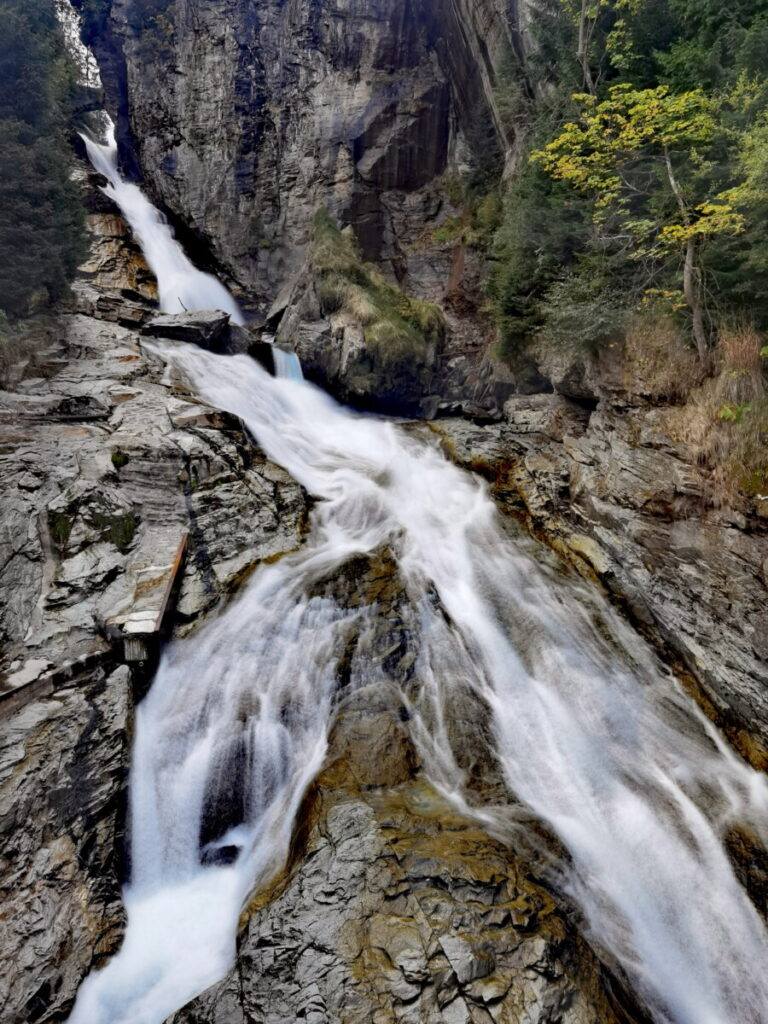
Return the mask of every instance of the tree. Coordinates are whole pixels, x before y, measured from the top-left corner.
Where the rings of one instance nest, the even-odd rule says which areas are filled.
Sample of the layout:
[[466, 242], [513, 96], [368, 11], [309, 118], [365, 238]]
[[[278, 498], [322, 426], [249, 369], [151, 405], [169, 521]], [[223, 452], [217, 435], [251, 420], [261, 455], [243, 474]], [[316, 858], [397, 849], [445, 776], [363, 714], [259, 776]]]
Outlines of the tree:
[[77, 189], [70, 177], [72, 154], [67, 137], [72, 81], [53, 0], [0, 0], [3, 31], [0, 41], [0, 215], [0, 309], [15, 318], [62, 296], [84, 252], [83, 209]]
[[639, 90], [624, 82], [609, 89], [606, 99], [599, 101], [592, 95], [575, 96], [581, 107], [581, 118], [565, 125], [557, 137], [544, 148], [531, 155], [553, 179], [565, 181], [593, 200], [593, 218], [596, 229], [619, 236], [635, 246], [634, 258], [660, 264], [672, 253], [680, 256], [682, 293], [691, 312], [693, 336], [701, 360], [708, 360], [708, 341], [704, 314], [702, 281], [697, 255], [705, 240], [714, 236], [739, 234], [744, 228], [744, 215], [735, 208], [732, 196], [722, 190], [711, 192], [711, 178], [707, 173], [707, 151], [715, 142], [720, 129], [717, 104], [699, 89], [673, 96], [666, 86]]

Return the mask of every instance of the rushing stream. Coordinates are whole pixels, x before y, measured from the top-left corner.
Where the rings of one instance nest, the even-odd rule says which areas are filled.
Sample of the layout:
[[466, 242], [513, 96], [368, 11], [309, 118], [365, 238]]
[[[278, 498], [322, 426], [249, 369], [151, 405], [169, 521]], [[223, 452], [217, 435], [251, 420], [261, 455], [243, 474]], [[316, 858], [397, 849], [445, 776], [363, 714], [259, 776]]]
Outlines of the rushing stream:
[[[470, 686], [492, 709], [497, 753], [511, 793], [558, 836], [569, 857], [557, 867], [558, 882], [579, 905], [596, 946], [618, 960], [656, 1021], [666, 1024], [763, 1024], [768, 1018], [768, 940], [764, 926], [736, 879], [721, 839], [735, 822], [768, 840], [767, 781], [736, 757], [635, 636], [588, 586], [556, 576], [538, 564], [532, 542], [507, 536], [483, 484], [449, 463], [438, 450], [394, 424], [353, 414], [307, 383], [272, 377], [246, 356], [222, 357], [182, 344], [156, 344], [158, 350], [206, 401], [239, 417], [263, 449], [317, 499], [309, 537], [299, 551], [259, 570], [218, 618], [166, 651], [151, 690], [138, 709], [130, 789], [132, 878], [124, 893], [129, 922], [123, 948], [106, 967], [83, 984], [70, 1024], [156, 1024], [224, 974], [233, 963], [238, 914], [249, 893], [282, 863], [297, 805], [324, 758], [341, 636], [350, 627], [365, 630], [365, 611], [345, 611], [328, 598], [310, 597], [312, 586], [355, 555], [388, 546], [394, 553], [410, 599], [421, 611], [418, 642], [421, 697], [414, 704], [414, 734], [435, 784], [461, 802], [462, 779], [438, 719], [447, 687]], [[199, 275], [151, 219], [138, 189], [119, 182], [111, 150], [89, 144], [91, 156], [136, 231], [158, 276], [163, 303], [202, 294], [216, 306], [232, 309], [212, 291], [202, 293], [184, 274]], [[504, 830], [504, 815], [489, 807], [480, 812]]]

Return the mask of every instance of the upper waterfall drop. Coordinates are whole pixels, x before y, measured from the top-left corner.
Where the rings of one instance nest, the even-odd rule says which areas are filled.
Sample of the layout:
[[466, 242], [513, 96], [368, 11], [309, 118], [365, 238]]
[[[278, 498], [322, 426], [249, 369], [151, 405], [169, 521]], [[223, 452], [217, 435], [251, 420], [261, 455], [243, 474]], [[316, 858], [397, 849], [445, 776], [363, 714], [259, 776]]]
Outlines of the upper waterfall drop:
[[272, 345], [272, 352], [274, 368], [274, 376], [280, 378], [300, 382], [304, 380], [303, 372], [300, 361], [296, 353], [282, 349], [274, 345], [274, 339], [268, 339]]
[[144, 195], [138, 186], [124, 181], [118, 170], [118, 158], [114, 124], [107, 117], [106, 144], [98, 143], [85, 134], [81, 134], [90, 160], [95, 170], [107, 180], [108, 184], [103, 190], [119, 207], [137, 238], [147, 262], [157, 279], [160, 309], [164, 312], [173, 313], [211, 309], [219, 309], [229, 314], [232, 322], [241, 325], [244, 321], [238, 303], [226, 288], [213, 276], [197, 269], [186, 256], [166, 220]]

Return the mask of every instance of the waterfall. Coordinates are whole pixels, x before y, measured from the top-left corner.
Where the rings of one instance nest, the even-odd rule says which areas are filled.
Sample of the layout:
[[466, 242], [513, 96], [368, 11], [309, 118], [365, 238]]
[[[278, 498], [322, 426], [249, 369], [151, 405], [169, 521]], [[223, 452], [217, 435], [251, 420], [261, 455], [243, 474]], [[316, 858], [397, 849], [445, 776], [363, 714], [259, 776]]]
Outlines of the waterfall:
[[176, 240], [168, 223], [146, 198], [138, 186], [124, 181], [118, 171], [118, 155], [113, 122], [107, 116], [106, 143], [102, 144], [82, 134], [89, 158], [94, 168], [109, 182], [103, 190], [120, 208], [140, 244], [147, 262], [157, 279], [160, 307], [162, 311], [172, 313], [210, 309], [221, 310], [230, 314], [232, 322], [242, 325], [243, 319], [237, 303], [230, 293], [214, 276], [204, 273], [193, 266]]
[[[492, 712], [496, 752], [511, 793], [557, 836], [568, 856], [556, 867], [556, 881], [579, 905], [593, 942], [618, 961], [658, 1024], [760, 1024], [768, 1014], [768, 935], [734, 874], [723, 845], [723, 832], [738, 823], [768, 841], [768, 784], [729, 749], [672, 678], [591, 587], [549, 574], [539, 563], [532, 541], [507, 536], [483, 484], [449, 463], [437, 450], [393, 424], [352, 414], [310, 385], [297, 383], [294, 363], [275, 380], [247, 356], [222, 357], [193, 347], [154, 345], [204, 400], [239, 417], [261, 446], [317, 499], [303, 549], [255, 572], [236, 601], [190, 639], [175, 643], [165, 652], [152, 688], [138, 708], [130, 785], [131, 879], [124, 892], [128, 923], [123, 946], [111, 962], [82, 985], [69, 1024], [156, 1024], [222, 976], [234, 961], [238, 915], [249, 894], [278, 870], [285, 857], [292, 821], [303, 794], [322, 763], [333, 702], [336, 664], [346, 628], [365, 629], [365, 612], [344, 610], [329, 599], [311, 596], [314, 585], [353, 556], [388, 545], [422, 620], [417, 673], [423, 689], [412, 705], [414, 735], [434, 784], [461, 802], [463, 781], [439, 720], [448, 686], [471, 686]], [[88, 142], [89, 154], [136, 233], [159, 280], [163, 309], [202, 304], [237, 311], [221, 284], [194, 269], [138, 188], [120, 181], [113, 147]], [[508, 827], [503, 811], [489, 806], [476, 812], [500, 834]]]
[[[331, 603], [304, 597], [312, 583], [355, 554], [390, 544], [413, 599], [424, 603], [422, 654], [423, 705], [439, 706], [447, 685], [472, 685], [493, 712], [496, 748], [511, 792], [556, 833], [570, 856], [559, 868], [562, 883], [581, 908], [595, 941], [618, 959], [658, 1022], [670, 1024], [759, 1024], [768, 1006], [768, 940], [764, 926], [735, 878], [721, 841], [722, 830], [739, 821], [766, 837], [767, 781], [737, 758], [637, 639], [586, 585], [549, 577], [533, 557], [529, 541], [508, 539], [483, 485], [392, 423], [358, 417], [313, 387], [271, 377], [247, 356], [221, 357], [198, 349], [157, 344], [157, 348], [207, 401], [240, 417], [268, 454], [318, 498], [310, 538], [300, 552], [257, 572], [235, 604], [193, 638], [168, 650], [149, 695], [139, 708], [131, 782], [132, 880], [126, 892], [128, 928], [122, 952], [83, 986], [71, 1024], [159, 1024], [167, 1014], [221, 976], [232, 962], [240, 902], [283, 856], [293, 810], [322, 759], [331, 704], [335, 636], [346, 615]], [[460, 777], [442, 738], [425, 716], [422, 745], [435, 784], [454, 789]], [[436, 592], [448, 617], [435, 612], [428, 593]]]
[[295, 353], [283, 350], [273, 345], [274, 372], [276, 377], [284, 378], [295, 381], [301, 381], [304, 379], [300, 361]]

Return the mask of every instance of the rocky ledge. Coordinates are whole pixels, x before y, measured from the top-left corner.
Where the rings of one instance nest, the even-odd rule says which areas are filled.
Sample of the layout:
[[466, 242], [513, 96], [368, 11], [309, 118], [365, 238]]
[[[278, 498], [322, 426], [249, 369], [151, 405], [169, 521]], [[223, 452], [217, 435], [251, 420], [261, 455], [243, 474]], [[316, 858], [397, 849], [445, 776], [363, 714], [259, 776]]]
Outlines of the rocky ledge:
[[502, 512], [519, 520], [589, 578], [599, 583], [639, 630], [645, 633], [673, 665], [707, 712], [757, 767], [768, 767], [768, 502], [754, 502], [751, 514], [715, 508], [706, 500], [707, 475], [686, 446], [674, 440], [669, 430], [669, 409], [605, 390], [597, 401], [574, 400], [561, 394], [517, 395], [506, 401], [504, 423], [480, 425], [454, 419], [431, 425], [450, 457], [486, 478]]

